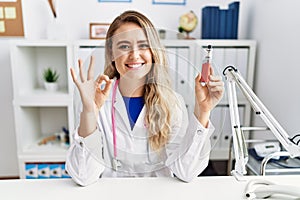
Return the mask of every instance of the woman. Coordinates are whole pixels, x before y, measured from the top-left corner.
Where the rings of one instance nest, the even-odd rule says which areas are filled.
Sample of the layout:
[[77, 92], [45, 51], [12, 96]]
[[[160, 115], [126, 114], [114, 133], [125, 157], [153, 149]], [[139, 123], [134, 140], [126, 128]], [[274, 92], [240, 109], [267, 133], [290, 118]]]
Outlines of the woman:
[[165, 52], [153, 25], [144, 15], [135, 11], [126, 11], [115, 19], [109, 28], [106, 39], [106, 65], [105, 72], [94, 81], [94, 60], [92, 56], [86, 77], [83, 71], [82, 61], [79, 60], [80, 81], [74, 71], [71, 67], [71, 75], [79, 91], [82, 102], [82, 109], [79, 126], [75, 131], [74, 140], [68, 152], [66, 163], [67, 170], [75, 182], [83, 186], [88, 185], [96, 181], [101, 177], [156, 177], [160, 176], [171, 177], [175, 176], [184, 181], [189, 182], [206, 168], [209, 160], [210, 144], [209, 138], [214, 129], [209, 121], [210, 111], [215, 107], [222, 97], [223, 93], [223, 82], [219, 76], [214, 76], [212, 70], [208, 83], [204, 86], [200, 84], [201, 73], [196, 77], [195, 82], [196, 103], [193, 116], [188, 117], [184, 102], [181, 96], [172, 91]]

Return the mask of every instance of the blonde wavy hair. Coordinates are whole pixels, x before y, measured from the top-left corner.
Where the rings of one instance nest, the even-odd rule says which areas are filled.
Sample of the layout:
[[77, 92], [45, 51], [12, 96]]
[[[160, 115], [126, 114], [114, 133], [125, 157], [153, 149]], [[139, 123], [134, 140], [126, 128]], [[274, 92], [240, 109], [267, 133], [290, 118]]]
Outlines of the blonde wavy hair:
[[171, 86], [171, 81], [168, 70], [168, 63], [164, 48], [160, 41], [159, 37], [151, 21], [146, 17], [140, 13], [135, 11], [126, 11], [116, 18], [111, 24], [106, 36], [105, 53], [105, 69], [104, 74], [108, 75], [111, 78], [121, 78], [113, 62], [112, 51], [112, 39], [117, 29], [125, 23], [134, 23], [141, 27], [146, 35], [152, 56], [152, 67], [150, 71], [147, 75], [144, 90], [144, 98], [146, 109], [145, 122], [149, 132], [149, 143], [153, 150], [158, 150], [165, 146], [168, 141], [171, 130], [171, 123], [172, 111], [176, 103], [176, 98]]

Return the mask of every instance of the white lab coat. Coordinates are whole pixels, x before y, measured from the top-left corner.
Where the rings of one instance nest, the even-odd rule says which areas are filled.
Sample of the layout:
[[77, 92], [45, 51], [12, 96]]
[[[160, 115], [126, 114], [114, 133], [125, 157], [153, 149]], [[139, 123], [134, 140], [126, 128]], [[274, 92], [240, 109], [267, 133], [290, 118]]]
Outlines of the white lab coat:
[[144, 106], [132, 131], [131, 130], [124, 101], [118, 89], [117, 88], [115, 107], [115, 118], [117, 141], [117, 155], [121, 165], [116, 172], [112, 169], [113, 149], [113, 141], [111, 111], [112, 101], [111, 95], [107, 100], [100, 110], [97, 130], [86, 138], [83, 138], [78, 135], [77, 128], [73, 136], [73, 141], [68, 151], [66, 161], [66, 169], [75, 182], [83, 186], [88, 185], [96, 181], [101, 177], [170, 177], [175, 176], [184, 181], [189, 182], [206, 168], [208, 164], [211, 147], [209, 139], [214, 129], [210, 122], [208, 128], [204, 128], [199, 122], [194, 115], [190, 116], [190, 120], [188, 120], [187, 111], [183, 99], [179, 94], [178, 96], [182, 109], [177, 111], [178, 116], [173, 115], [171, 126], [172, 130], [170, 139], [163, 150], [159, 152], [154, 152], [149, 146], [147, 129], [144, 124], [145, 108]]

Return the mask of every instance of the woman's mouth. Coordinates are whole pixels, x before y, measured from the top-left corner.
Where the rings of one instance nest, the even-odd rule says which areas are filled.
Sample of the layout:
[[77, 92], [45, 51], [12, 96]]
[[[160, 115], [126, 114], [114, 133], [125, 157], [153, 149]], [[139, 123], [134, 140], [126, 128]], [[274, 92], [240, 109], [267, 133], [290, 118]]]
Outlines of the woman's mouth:
[[146, 63], [134, 63], [132, 64], [125, 64], [126, 67], [132, 70], [138, 69], [142, 67], [144, 67], [142, 66]]

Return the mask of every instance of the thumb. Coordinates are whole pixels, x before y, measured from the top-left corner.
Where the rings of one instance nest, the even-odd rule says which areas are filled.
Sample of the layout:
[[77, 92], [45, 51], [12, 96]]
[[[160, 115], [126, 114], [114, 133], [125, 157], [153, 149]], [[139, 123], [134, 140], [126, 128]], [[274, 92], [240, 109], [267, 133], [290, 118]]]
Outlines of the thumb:
[[110, 79], [106, 82], [106, 84], [103, 90], [103, 92], [106, 96], [108, 94], [112, 85], [113, 81], [114, 80]]
[[196, 83], [200, 82], [201, 78], [201, 72], [199, 72], [195, 79]]

